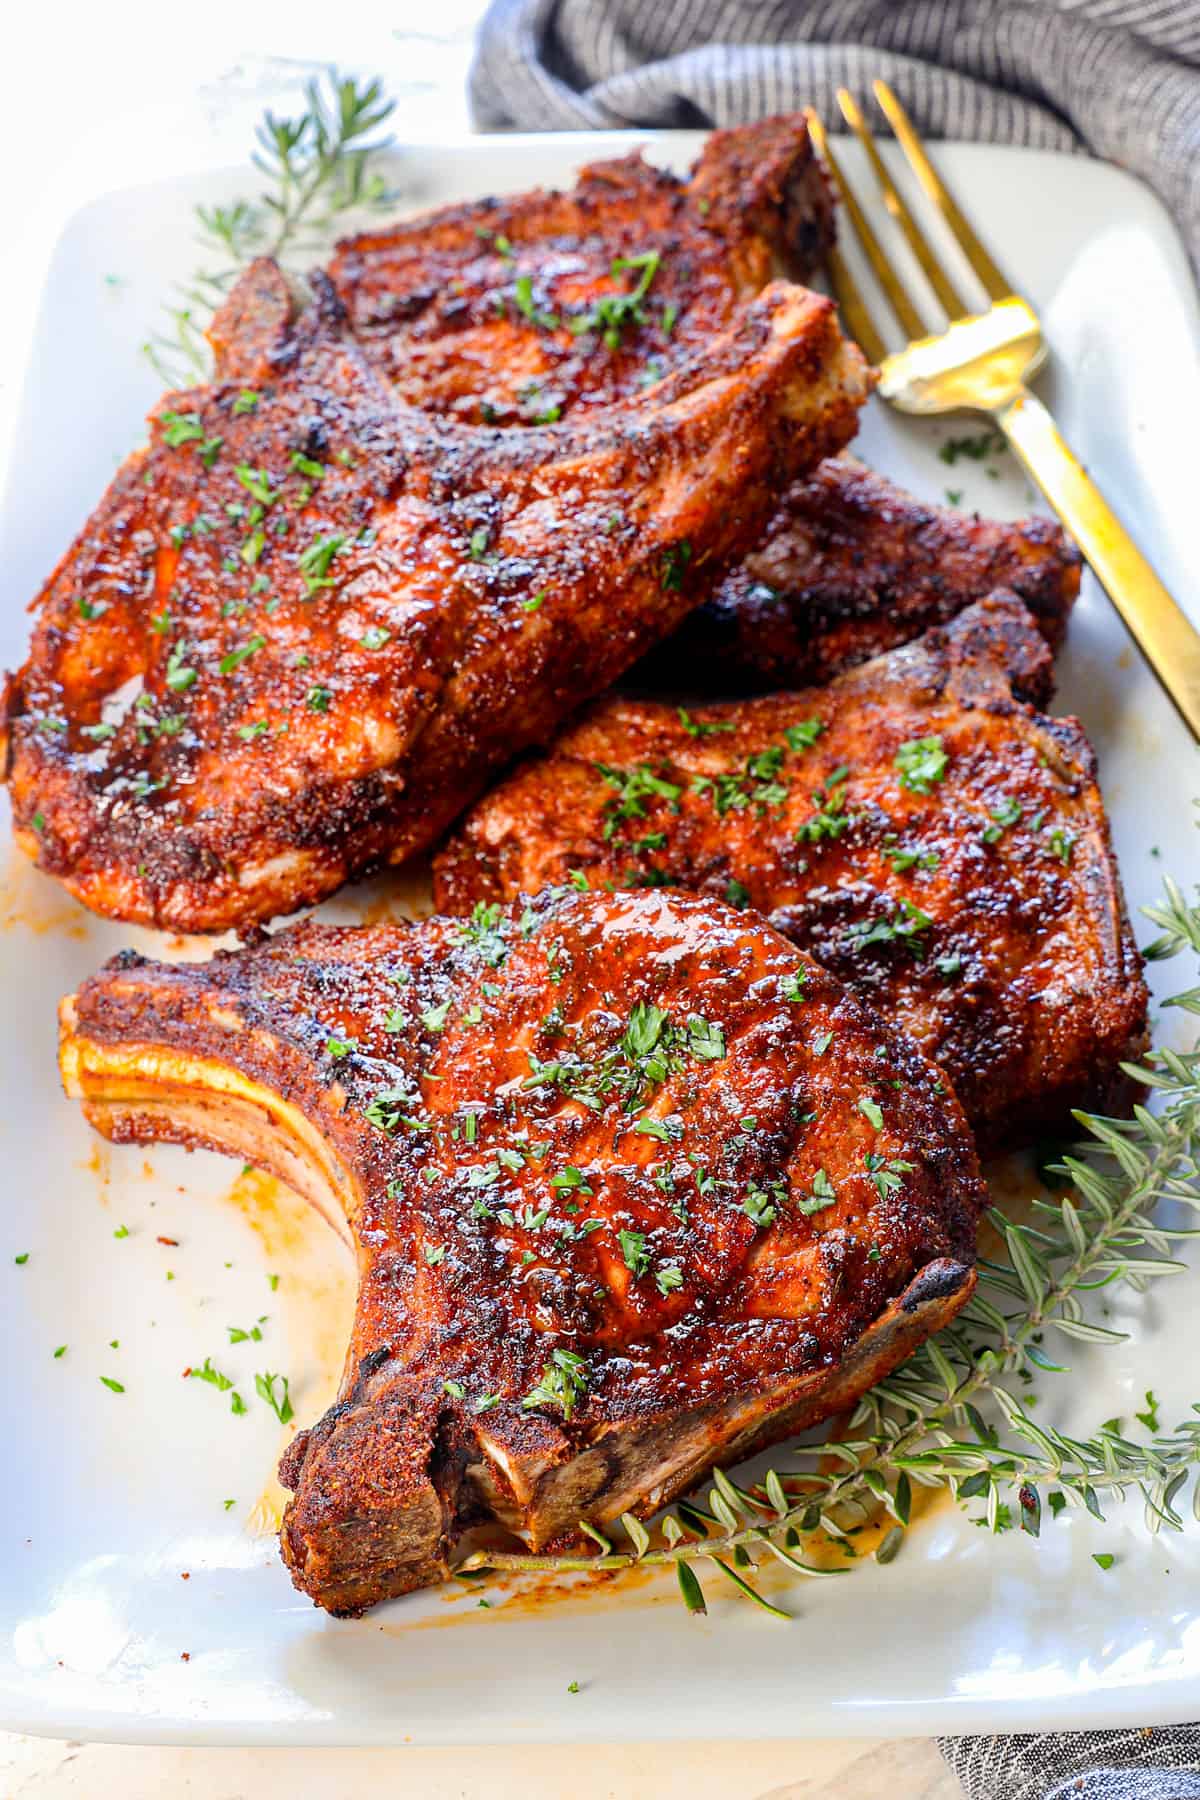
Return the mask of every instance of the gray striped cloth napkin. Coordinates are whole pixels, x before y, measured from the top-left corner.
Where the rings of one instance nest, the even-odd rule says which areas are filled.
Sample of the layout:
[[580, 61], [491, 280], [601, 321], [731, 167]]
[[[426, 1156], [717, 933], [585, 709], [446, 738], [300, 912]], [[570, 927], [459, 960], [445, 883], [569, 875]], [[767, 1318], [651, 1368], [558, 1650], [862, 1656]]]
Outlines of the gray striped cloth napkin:
[[[836, 88], [863, 91], [875, 75], [890, 81], [925, 134], [1097, 154], [1148, 180], [1173, 212], [1200, 267], [1200, 0], [790, 0], [493, 0], [479, 35], [469, 86], [474, 117], [481, 130], [721, 126], [814, 103], [831, 124], [837, 119]], [[1155, 1730], [968, 1737], [938, 1741], [969, 1800], [1200, 1800], [1200, 1724]]]

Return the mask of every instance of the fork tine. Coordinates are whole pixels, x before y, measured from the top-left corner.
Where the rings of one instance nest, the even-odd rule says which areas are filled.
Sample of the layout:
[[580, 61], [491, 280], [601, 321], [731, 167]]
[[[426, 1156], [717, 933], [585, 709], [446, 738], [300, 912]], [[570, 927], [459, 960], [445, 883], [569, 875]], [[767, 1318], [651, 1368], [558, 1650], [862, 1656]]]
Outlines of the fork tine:
[[854, 97], [844, 87], [838, 89], [837, 98], [843, 116], [863, 147], [880, 187], [886, 207], [901, 229], [912, 251], [949, 319], [953, 320], [967, 314], [969, 309], [942, 268], [933, 250], [894, 184]]
[[862, 349], [871, 363], [877, 367], [882, 363], [888, 352], [871, 319], [858, 287], [836, 245], [831, 245], [826, 253], [826, 266], [842, 318], [843, 324], [849, 335]]
[[926, 155], [922, 142], [903, 107], [890, 87], [877, 78], [872, 84], [875, 97], [886, 117], [918, 181], [949, 226], [978, 278], [993, 302], [1011, 297], [1013, 290], [973, 230]]
[[834, 181], [840, 201], [860, 241], [873, 270], [899, 323], [910, 340], [926, 337], [929, 331], [899, 280], [829, 147], [823, 123], [812, 108], [807, 115], [810, 131], [819, 153]]
[[[844, 324], [850, 335], [861, 347], [873, 365], [880, 366], [887, 354], [887, 347], [875, 326], [858, 286], [836, 244], [831, 244], [826, 252], [825, 263]], [[805, 114], [811, 137], [822, 158], [828, 157], [828, 145], [821, 120], [812, 108], [807, 108]]]

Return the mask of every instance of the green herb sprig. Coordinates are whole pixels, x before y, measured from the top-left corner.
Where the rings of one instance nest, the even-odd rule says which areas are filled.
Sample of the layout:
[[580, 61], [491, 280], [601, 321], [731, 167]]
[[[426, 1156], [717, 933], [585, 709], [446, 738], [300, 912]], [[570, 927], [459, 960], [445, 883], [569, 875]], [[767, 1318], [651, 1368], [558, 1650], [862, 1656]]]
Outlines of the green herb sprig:
[[143, 351], [167, 387], [181, 387], [210, 378], [212, 362], [204, 330], [245, 266], [257, 256], [276, 258], [298, 281], [314, 257], [326, 251], [349, 213], [385, 209], [394, 198], [376, 164], [390, 140], [375, 135], [395, 109], [378, 79], [363, 84], [330, 68], [322, 78], [309, 81], [304, 88], [304, 110], [293, 120], [266, 112], [258, 127], [252, 160], [265, 182], [255, 198], [240, 198], [226, 205], [196, 207], [198, 235], [206, 260], [181, 288], [181, 304], [166, 307], [167, 322], [146, 341]]

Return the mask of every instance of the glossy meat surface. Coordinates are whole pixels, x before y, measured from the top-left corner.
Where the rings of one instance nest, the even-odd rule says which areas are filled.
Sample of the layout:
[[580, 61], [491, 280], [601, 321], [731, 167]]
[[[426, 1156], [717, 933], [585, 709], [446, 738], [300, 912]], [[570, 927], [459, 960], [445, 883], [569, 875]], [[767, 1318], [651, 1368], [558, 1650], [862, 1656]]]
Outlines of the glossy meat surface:
[[817, 684], [919, 635], [1002, 587], [1016, 593], [1029, 608], [1051, 647], [1060, 647], [1079, 587], [1082, 559], [1058, 523], [1038, 517], [1005, 523], [920, 501], [848, 455], [829, 460], [789, 490], [755, 546], [718, 580], [710, 597], [630, 674], [629, 685], [724, 694]]
[[712, 134], [688, 182], [648, 164], [637, 154], [582, 169], [575, 187], [563, 192], [539, 190], [452, 207], [341, 243], [329, 268], [356, 337], [402, 400], [471, 423], [534, 424], [638, 394], [730, 327], [740, 301], [758, 293], [778, 267], [796, 280], [811, 275], [833, 233], [832, 201], [801, 115], [791, 115]]
[[427, 847], [515, 750], [546, 738], [576, 703], [607, 686], [695, 603], [697, 583], [755, 537], [779, 484], [847, 441], [868, 384], [859, 353], [841, 339], [828, 301], [780, 283], [738, 310], [731, 329], [649, 394], [559, 425], [510, 431], [458, 426], [397, 405], [351, 338], [330, 289], [296, 322], [279, 271], [264, 262], [249, 270], [213, 327], [219, 370], [212, 386], [167, 397], [154, 415], [150, 448], [131, 457], [39, 598], [30, 658], [5, 690], [6, 760], [19, 843], [88, 905], [117, 917], [193, 931], [247, 925], [316, 901], [365, 868]]
[[1001, 594], [966, 610], [951, 624], [818, 688], [682, 710], [663, 703], [610, 698], [590, 709], [543, 756], [520, 766], [470, 813], [435, 863], [435, 898], [443, 911], [461, 912], [572, 878], [594, 887], [673, 885], [734, 899], [762, 914], [912, 1038], [947, 1071], [983, 1143], [1001, 1148], [1065, 1123], [1070, 1107], [1121, 1108], [1131, 1093], [1118, 1065], [1144, 1046], [1147, 994], [1128, 922], [1091, 750], [1077, 721], [1048, 719], [1013, 693], [1044, 703], [1051, 685], [1050, 653], [1021, 602]]
[[484, 906], [469, 919], [369, 928], [302, 926], [203, 964], [158, 965], [127, 952], [63, 1004], [61, 1061], [65, 1084], [100, 1130], [117, 1139], [212, 1145], [275, 1170], [350, 1227], [361, 1267], [357, 1315], [339, 1404], [287, 1451], [281, 1476], [295, 1492], [283, 1524], [283, 1550], [297, 1584], [330, 1610], [347, 1611], [445, 1576], [460, 1535], [488, 1519], [541, 1546], [633, 1508], [647, 1514], [709, 1469], [846, 1405], [962, 1305], [972, 1286], [975, 1217], [983, 1195], [970, 1133], [947, 1083], [918, 1050], [757, 917], [696, 896], [635, 893], [603, 896], [560, 890], [508, 911]]

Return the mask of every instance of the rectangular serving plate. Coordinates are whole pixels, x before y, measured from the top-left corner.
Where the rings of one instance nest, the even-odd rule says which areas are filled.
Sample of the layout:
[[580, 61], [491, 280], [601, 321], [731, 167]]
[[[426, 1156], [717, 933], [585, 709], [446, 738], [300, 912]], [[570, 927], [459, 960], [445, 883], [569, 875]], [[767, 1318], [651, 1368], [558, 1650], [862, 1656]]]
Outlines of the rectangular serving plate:
[[[331, 1621], [292, 1590], [272, 1536], [280, 1495], [271, 1474], [286, 1435], [252, 1394], [256, 1369], [288, 1372], [299, 1424], [313, 1420], [333, 1394], [354, 1292], [349, 1256], [328, 1228], [276, 1185], [210, 1155], [109, 1148], [91, 1134], [56, 1082], [56, 1000], [125, 943], [154, 954], [203, 954], [205, 947], [95, 920], [6, 850], [0, 937], [4, 1183], [0, 1300], [3, 1431], [15, 1460], [0, 1490], [0, 1723], [14, 1729], [93, 1740], [267, 1745], [510, 1742], [914, 1733], [1156, 1723], [1194, 1716], [1200, 1669], [1197, 1536], [1148, 1538], [1133, 1507], [1102, 1524], [1072, 1515], [1034, 1541], [1013, 1532], [995, 1538], [944, 1501], [925, 1511], [897, 1561], [779, 1590], [797, 1618], [785, 1627], [709, 1583], [710, 1617], [690, 1618], [661, 1579], [539, 1593], [463, 1583], [381, 1607], [360, 1622]], [[1041, 152], [945, 144], [936, 157], [1004, 264], [1042, 311], [1054, 356], [1041, 390], [1070, 438], [1195, 618], [1193, 454], [1186, 448], [1200, 400], [1196, 301], [1184, 252], [1162, 207], [1138, 181], [1098, 163]], [[112, 194], [86, 205], [66, 226], [50, 270], [33, 346], [3, 523], [3, 662], [23, 658], [24, 608], [89, 512], [160, 390], [139, 349], [161, 303], [195, 263], [191, 209], [252, 188], [250, 171], [228, 169]], [[1154, 898], [1164, 869], [1190, 882], [1199, 870], [1190, 799], [1200, 790], [1200, 756], [1089, 575], [1061, 663], [1060, 711], [1078, 711], [1096, 746], [1132, 909]], [[1184, 1415], [1199, 1390], [1191, 1326], [1200, 1286], [1195, 1267], [1149, 1296], [1117, 1295], [1104, 1317], [1131, 1335], [1115, 1350], [1069, 1346], [1073, 1378], [1045, 1378], [1038, 1417], [1085, 1431], [1157, 1394], [1165, 1426]], [[692, 132], [479, 139], [397, 152], [398, 211], [571, 179], [579, 163], [645, 145], [652, 158], [683, 169], [702, 140]], [[938, 447], [973, 424], [904, 421], [871, 404], [856, 450], [930, 500], [961, 489], [963, 504], [1006, 517], [1031, 510], [1032, 496], [1010, 458], [946, 465]], [[424, 898], [412, 884], [383, 877], [323, 909], [339, 919], [388, 916]], [[246, 1417], [231, 1416], [225, 1395], [180, 1375], [209, 1354], [251, 1399]], [[262, 1341], [230, 1347], [226, 1328], [265, 1316]], [[1016, 1167], [1000, 1172], [999, 1198], [1026, 1185]], [[1194, 977], [1155, 971], [1160, 996]]]

